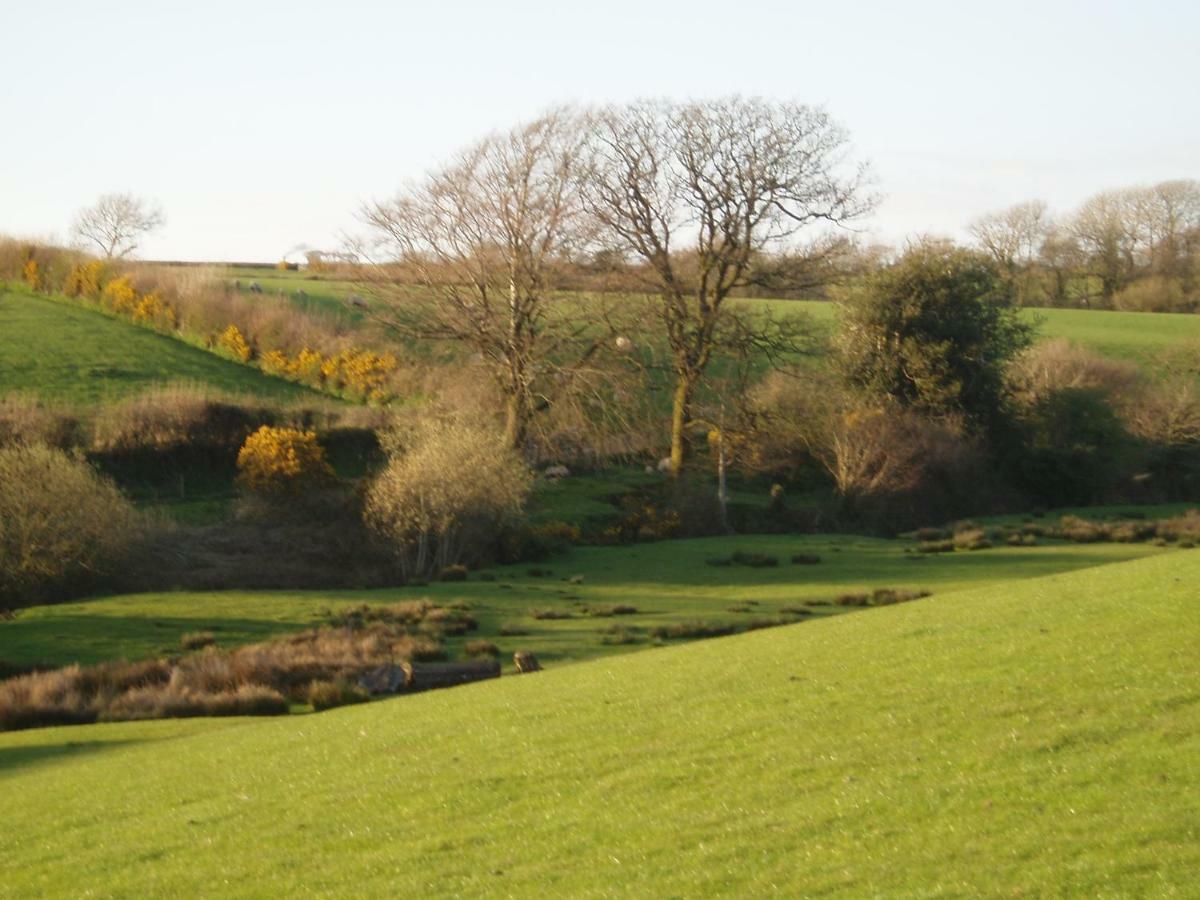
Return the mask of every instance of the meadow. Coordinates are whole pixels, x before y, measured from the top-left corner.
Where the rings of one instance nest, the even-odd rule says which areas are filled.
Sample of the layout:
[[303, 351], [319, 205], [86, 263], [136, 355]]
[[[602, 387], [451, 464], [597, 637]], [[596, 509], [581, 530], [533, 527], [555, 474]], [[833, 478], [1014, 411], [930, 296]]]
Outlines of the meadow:
[[[1179, 343], [1200, 340], [1200, 316], [1184, 313], [1155, 313], [1069, 308], [1026, 308], [1021, 315], [1037, 328], [1038, 340], [1066, 339], [1105, 355], [1152, 365], [1163, 351]], [[228, 283], [239, 280], [244, 289], [250, 280], [257, 280], [266, 292], [263, 302], [280, 302], [279, 291], [284, 295], [283, 300], [305, 310], [355, 321], [361, 321], [361, 311], [347, 304], [346, 298], [363, 292], [353, 282], [300, 272], [273, 272], [257, 277], [246, 271], [232, 269], [222, 278]], [[828, 334], [832, 330], [837, 306], [832, 302], [813, 300], [740, 300], [741, 304], [766, 306], [779, 316], [800, 313], [809, 317], [820, 335]], [[302, 298], [295, 296], [301, 291], [308, 296]]]
[[[365, 603], [375, 605], [424, 598], [440, 603], [465, 600], [480, 628], [464, 637], [446, 639], [449, 653], [457, 656], [466, 640], [487, 639], [497, 643], [506, 664], [517, 649], [529, 649], [551, 665], [643, 649], [654, 644], [653, 629], [699, 622], [740, 627], [789, 617], [817, 620], [856, 609], [834, 602], [841, 595], [884, 588], [943, 593], [1006, 583], [1167, 552], [1148, 544], [1069, 544], [1056, 542], [1033, 547], [999, 547], [982, 551], [915, 556], [912, 542], [846, 535], [748, 535], [668, 541], [623, 547], [577, 547], [544, 563], [495, 567], [468, 580], [380, 590], [163, 592], [105, 597], [19, 610], [13, 620], [0, 622], [0, 662], [10, 666], [86, 664], [110, 660], [179, 655], [183, 634], [210, 631], [225, 649], [316, 626], [330, 612]], [[709, 565], [738, 551], [775, 557], [779, 564], [760, 568]], [[796, 553], [819, 556], [817, 564], [799, 565], [789, 562]], [[617, 604], [636, 608], [635, 614], [611, 615], [608, 611]], [[547, 610], [564, 618], [538, 618]]]
[[0, 394], [15, 393], [30, 396], [57, 405], [81, 409], [116, 401], [165, 384], [189, 384], [276, 402], [319, 399], [322, 394], [143, 327], [137, 326], [75, 302], [42, 295], [0, 291]]
[[509, 896], [518, 894], [635, 895], [1172, 896], [1190, 894], [1200, 862], [1200, 697], [1199, 620], [1192, 587], [1200, 574], [1200, 555], [1179, 553], [940, 594], [922, 601], [679, 647], [659, 648], [456, 689], [307, 716], [265, 720], [189, 720], [87, 726], [0, 734], [0, 791], [33, 800], [7, 805], [0, 827], [0, 896], [97, 893], [107, 895], [315, 895], [335, 893]]

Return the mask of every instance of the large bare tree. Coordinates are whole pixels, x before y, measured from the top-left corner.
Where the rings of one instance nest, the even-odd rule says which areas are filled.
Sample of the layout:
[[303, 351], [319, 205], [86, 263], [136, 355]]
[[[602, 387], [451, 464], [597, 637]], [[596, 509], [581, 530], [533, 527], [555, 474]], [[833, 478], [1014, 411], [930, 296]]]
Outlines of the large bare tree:
[[583, 189], [588, 209], [611, 244], [639, 261], [652, 275], [652, 290], [660, 297], [656, 312], [668, 346], [674, 378], [671, 426], [671, 471], [677, 475], [684, 461], [686, 433], [696, 392], [715, 353], [729, 340], [744, 340], [747, 320], [737, 323], [727, 300], [749, 279], [752, 261], [765, 247], [784, 243], [815, 222], [843, 223], [869, 210], [872, 201], [863, 191], [864, 169], [846, 165], [847, 135], [823, 110], [803, 105], [733, 97], [709, 101], [680, 103], [646, 101], [597, 111], [589, 119], [589, 165]]
[[159, 206], [129, 193], [109, 193], [100, 196], [94, 205], [80, 210], [77, 214], [72, 227], [72, 235], [83, 245], [96, 247], [105, 258], [125, 258], [135, 251], [144, 237], [165, 225], [164, 213]]
[[553, 298], [556, 267], [583, 239], [579, 181], [582, 140], [578, 117], [563, 109], [482, 140], [393, 199], [368, 205], [361, 213], [373, 236], [367, 251], [374, 264], [366, 268], [380, 302], [373, 307], [383, 323], [398, 334], [419, 339], [448, 340], [465, 344], [485, 363], [505, 402], [504, 441], [509, 447], [523, 447], [534, 410], [546, 404], [599, 344], [595, 332], [570, 304]]

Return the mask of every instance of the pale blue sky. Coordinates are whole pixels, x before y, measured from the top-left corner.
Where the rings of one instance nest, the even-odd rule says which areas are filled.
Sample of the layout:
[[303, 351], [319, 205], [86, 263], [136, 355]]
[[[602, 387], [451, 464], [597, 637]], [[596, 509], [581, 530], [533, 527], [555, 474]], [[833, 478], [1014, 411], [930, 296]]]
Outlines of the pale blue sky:
[[31, 236], [64, 234], [75, 209], [104, 191], [127, 190], [159, 199], [169, 224], [141, 253], [156, 258], [273, 260], [299, 242], [332, 247], [363, 199], [385, 195], [474, 137], [532, 115], [553, 103], [618, 101], [641, 96], [702, 97], [736, 92], [822, 104], [850, 130], [857, 150], [871, 161], [885, 202], [868, 226], [888, 241], [919, 232], [956, 234], [975, 214], [1037, 196], [1064, 210], [1098, 189], [1200, 174], [1200, 4], [1194, 1], [981, 3], [944, 0], [839, 3], [612, 0], [605, 2], [323, 2], [73, 2], [0, 0], [0, 232]]

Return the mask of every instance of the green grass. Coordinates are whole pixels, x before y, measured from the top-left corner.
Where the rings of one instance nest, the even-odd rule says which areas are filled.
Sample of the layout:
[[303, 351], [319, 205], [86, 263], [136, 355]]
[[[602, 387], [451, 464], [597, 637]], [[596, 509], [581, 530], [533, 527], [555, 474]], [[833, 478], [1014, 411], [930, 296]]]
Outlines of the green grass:
[[[1200, 316], [1180, 313], [1149, 313], [1068, 309], [1026, 309], [1021, 312], [1027, 321], [1037, 324], [1037, 340], [1065, 338], [1102, 354], [1152, 364], [1161, 352], [1178, 343], [1200, 339]], [[807, 313], [815, 323], [832, 329], [836, 311], [835, 304], [815, 301], [771, 301], [742, 301], [767, 304], [778, 314], [791, 310]]]
[[30, 395], [52, 403], [82, 407], [115, 400], [167, 383], [191, 383], [230, 393], [250, 395], [273, 401], [312, 399], [322, 396], [308, 389], [223, 358], [183, 342], [67, 301], [21, 293], [0, 293], [0, 392]]
[[[778, 617], [782, 608], [811, 603], [811, 619], [841, 614], [847, 608], [827, 603], [841, 593], [885, 587], [945, 592], [1018, 580], [1166, 552], [1147, 544], [1062, 544], [911, 557], [904, 552], [909, 542], [859, 537], [825, 536], [755, 536], [682, 540], [621, 547], [580, 547], [542, 564], [494, 568], [495, 581], [484, 581], [474, 572], [468, 582], [370, 591], [264, 591], [178, 592], [125, 595], [22, 610], [14, 621], [0, 622], [0, 661], [11, 665], [91, 663], [112, 659], [179, 654], [179, 638], [187, 632], [212, 630], [226, 648], [318, 624], [323, 609], [424, 597], [438, 601], [467, 600], [481, 627], [467, 637], [495, 639], [509, 661], [516, 649], [531, 649], [549, 663], [577, 661], [649, 646], [653, 627], [697, 620], [736, 623]], [[773, 568], [713, 567], [705, 562], [738, 550], [775, 555], [781, 564]], [[632, 628], [639, 641], [631, 645], [605, 644], [603, 630], [614, 624]], [[584, 606], [603, 607], [615, 604], [635, 605], [639, 614], [614, 617], [588, 616]], [[816, 566], [795, 566], [788, 561], [793, 553], [817, 553], [823, 560]], [[572, 613], [566, 620], [536, 619], [529, 613], [544, 608]], [[518, 637], [499, 634], [506, 622], [528, 633]], [[746, 612], [734, 612], [729, 607], [754, 601]], [[451, 654], [459, 652], [463, 639], [449, 641]], [[554, 574], [537, 577], [528, 574], [533, 567]], [[577, 574], [584, 577], [579, 585], [568, 580]]]
[[682, 647], [659, 649], [476, 685], [308, 716], [269, 720], [133, 723], [23, 732], [0, 736], [0, 791], [7, 801], [0, 825], [0, 895], [176, 895], [677, 896], [1188, 896], [1195, 892], [1200, 855], [1200, 625], [1195, 596], [1200, 554], [1182, 553], [943, 595], [919, 602]]

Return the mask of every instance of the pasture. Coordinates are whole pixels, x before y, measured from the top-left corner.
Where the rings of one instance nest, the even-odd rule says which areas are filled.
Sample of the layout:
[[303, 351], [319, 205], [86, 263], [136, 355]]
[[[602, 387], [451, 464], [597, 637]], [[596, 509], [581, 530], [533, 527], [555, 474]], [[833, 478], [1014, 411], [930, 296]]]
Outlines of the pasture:
[[[926, 556], [907, 553], [913, 542], [841, 535], [753, 536], [676, 540], [621, 547], [577, 547], [544, 563], [497, 567], [487, 572], [488, 581], [473, 572], [467, 581], [377, 590], [170, 592], [105, 597], [21, 610], [13, 621], [0, 621], [0, 662], [10, 666], [61, 665], [180, 654], [180, 638], [189, 632], [212, 631], [219, 645], [226, 648], [318, 625], [323, 612], [365, 603], [375, 605], [425, 597], [437, 602], [465, 601], [481, 627], [464, 638], [449, 638], [446, 647], [455, 656], [466, 640], [487, 639], [497, 642], [507, 663], [516, 649], [531, 649], [551, 665], [652, 647], [654, 628], [699, 622], [744, 628], [755, 623], [785, 619], [819, 620], [855, 609], [834, 602], [839, 595], [882, 588], [931, 591], [936, 595], [997, 584], [1017, 585], [1026, 579], [1169, 552], [1147, 544], [1048, 544]], [[708, 564], [739, 551], [776, 557], [777, 565], [760, 568]], [[819, 555], [819, 564], [791, 564], [793, 554]], [[633, 606], [636, 613], [613, 616], [606, 613], [615, 605]], [[540, 618], [546, 610], [562, 618]]]
[[487, 683], [302, 717], [262, 720], [193, 720], [86, 726], [0, 735], [0, 791], [30, 801], [8, 805], [1, 826], [0, 895], [97, 893], [119, 895], [340, 893], [349, 884], [358, 895], [817, 895], [1185, 895], [1200, 865], [1200, 704], [1198, 696], [1200, 624], [1192, 586], [1200, 576], [1200, 555], [1179, 553], [939, 594], [926, 600], [679, 647], [659, 648]]
[[73, 301], [46, 296], [0, 291], [0, 395], [11, 393], [26, 395], [53, 404], [82, 409], [116, 401], [164, 384], [189, 384], [276, 402], [320, 399], [316, 392], [143, 327], [139, 327]]

